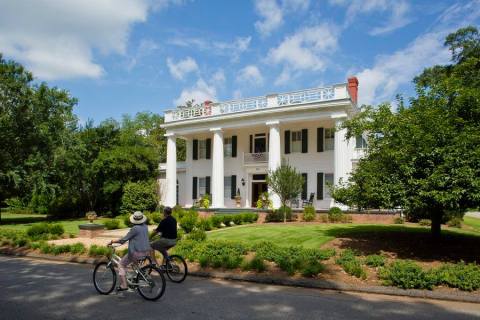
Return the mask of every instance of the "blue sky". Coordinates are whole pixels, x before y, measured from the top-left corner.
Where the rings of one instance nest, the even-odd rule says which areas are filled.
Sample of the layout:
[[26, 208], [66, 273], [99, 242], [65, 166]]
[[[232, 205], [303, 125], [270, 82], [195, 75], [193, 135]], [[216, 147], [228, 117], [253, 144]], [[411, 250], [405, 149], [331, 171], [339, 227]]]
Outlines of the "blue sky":
[[145, 111], [160, 113], [192, 98], [199, 102], [207, 99], [219, 101], [345, 82], [348, 75], [356, 75], [360, 80], [359, 97], [361, 103], [376, 103], [393, 100], [397, 93], [412, 95], [411, 79], [427, 66], [449, 63], [450, 54], [443, 46], [444, 37], [455, 29], [470, 24], [478, 26], [480, 19], [480, 0], [460, 1], [437, 0], [431, 1], [387, 0], [222, 0], [90, 0], [76, 1], [54, 0], [30, 0], [14, 1], [0, 0], [0, 51], [7, 57], [21, 62], [34, 72], [36, 79], [68, 90], [80, 100], [74, 111], [82, 122], [90, 118], [97, 123], [109, 117], [119, 119], [122, 115]]

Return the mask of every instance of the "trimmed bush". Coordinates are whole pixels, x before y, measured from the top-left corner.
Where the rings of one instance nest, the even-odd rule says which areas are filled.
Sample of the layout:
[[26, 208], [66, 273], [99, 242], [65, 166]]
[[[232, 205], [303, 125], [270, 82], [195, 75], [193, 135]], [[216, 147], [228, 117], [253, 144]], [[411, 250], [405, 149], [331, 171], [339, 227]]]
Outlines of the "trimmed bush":
[[197, 241], [205, 241], [207, 237], [206, 233], [204, 230], [200, 229], [196, 229], [187, 234], [186, 239]]
[[462, 228], [462, 223], [463, 219], [458, 217], [454, 217], [456, 218], [453, 218], [447, 222], [447, 226], [449, 227]]
[[213, 227], [216, 228], [220, 228], [223, 221], [223, 216], [217, 215], [213, 215], [210, 219]]
[[57, 236], [61, 236], [64, 232], [64, 226], [59, 223], [52, 223], [54, 224], [42, 222], [44, 223], [37, 223], [28, 228], [26, 232], [29, 237], [33, 239], [48, 239], [50, 235]]
[[301, 271], [302, 276], [307, 277], [313, 277], [317, 275], [325, 270], [325, 266], [320, 262], [317, 260], [310, 260], [306, 264]]
[[151, 224], [159, 224], [163, 218], [163, 214], [159, 212], [152, 212], [151, 214], [150, 212], [149, 219]]
[[110, 255], [111, 251], [111, 249], [105, 246], [101, 246], [93, 245], [91, 246], [90, 247], [88, 253], [89, 256], [95, 257], [100, 256], [104, 256], [108, 257]]
[[103, 223], [105, 226], [107, 230], [112, 230], [121, 228], [120, 227], [120, 221], [116, 219], [111, 219], [107, 220]]
[[312, 206], [307, 206], [304, 208], [303, 219], [304, 221], [309, 222], [315, 220], [316, 215], [315, 208]]
[[86, 250], [86, 249], [83, 243], [76, 243], [71, 245], [70, 246], [70, 253], [75, 255], [79, 254], [83, 254]]
[[287, 206], [283, 206], [278, 209], [268, 213], [266, 216], [266, 222], [283, 222], [284, 220], [284, 212], [286, 212], [286, 220], [291, 222], [292, 218], [292, 211], [290, 207]]
[[431, 220], [429, 219], [422, 219], [420, 220], [419, 220], [418, 224], [421, 226], [426, 226], [430, 227], [431, 225]]
[[190, 233], [197, 224], [198, 218], [198, 212], [194, 210], [187, 210], [182, 216], [179, 221], [181, 227], [186, 233]]
[[206, 231], [208, 231], [212, 230], [213, 226], [212, 225], [212, 219], [208, 218], [201, 218], [198, 220], [197, 227], [200, 229]]
[[424, 271], [420, 266], [413, 262], [408, 260], [398, 260], [380, 269], [379, 274], [380, 279], [384, 280], [384, 284], [399, 287], [405, 289], [427, 289], [431, 290], [434, 286], [438, 284], [438, 278], [434, 271]]
[[252, 270], [258, 272], [262, 272], [266, 271], [267, 268], [265, 264], [264, 260], [257, 256], [255, 256], [252, 260], [248, 261], [244, 261], [242, 268], [244, 270]]
[[51, 253], [55, 255], [57, 255], [70, 252], [71, 246], [67, 244], [68, 245], [54, 245], [51, 250]]
[[365, 258], [365, 264], [371, 267], [377, 267], [384, 266], [385, 264], [385, 257], [381, 255], [370, 255]]
[[243, 221], [244, 223], [243, 216], [242, 214], [236, 214], [232, 216], [232, 221], [237, 225], [241, 225]]
[[394, 220], [394, 224], [404, 224], [405, 220], [401, 217], [396, 217]]
[[329, 209], [328, 214], [328, 218], [329, 222], [335, 223], [336, 222], [342, 222], [342, 219], [344, 219], [344, 215], [342, 210], [338, 207], [333, 207]]
[[136, 211], [154, 211], [157, 205], [158, 201], [158, 196], [156, 190], [156, 181], [150, 182], [130, 182], [126, 183], [123, 187], [123, 195], [122, 195], [120, 211], [123, 214], [130, 214]]

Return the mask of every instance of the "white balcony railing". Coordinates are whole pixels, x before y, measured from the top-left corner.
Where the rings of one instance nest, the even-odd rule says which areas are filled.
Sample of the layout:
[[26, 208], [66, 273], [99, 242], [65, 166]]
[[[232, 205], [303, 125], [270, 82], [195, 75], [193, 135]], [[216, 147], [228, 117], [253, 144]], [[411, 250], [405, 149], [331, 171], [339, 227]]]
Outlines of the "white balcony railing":
[[317, 88], [265, 96], [235, 100], [217, 103], [202, 104], [187, 108], [179, 108], [165, 112], [165, 123], [184, 120], [210, 117], [220, 115], [248, 112], [263, 109], [280, 107], [333, 100], [349, 98], [346, 84], [341, 84], [328, 87]]
[[268, 152], [264, 152], [262, 153], [244, 153], [244, 164], [248, 165], [249, 164], [254, 164], [267, 163], [268, 161]]

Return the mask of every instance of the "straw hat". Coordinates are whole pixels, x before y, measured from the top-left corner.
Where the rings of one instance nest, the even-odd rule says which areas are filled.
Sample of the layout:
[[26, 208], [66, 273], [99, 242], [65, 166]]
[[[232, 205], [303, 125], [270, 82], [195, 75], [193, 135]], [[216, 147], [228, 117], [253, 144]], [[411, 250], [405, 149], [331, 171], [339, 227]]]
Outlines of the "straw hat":
[[143, 215], [143, 213], [139, 211], [135, 211], [130, 217], [130, 222], [134, 224], [142, 224], [146, 222], [147, 218], [147, 217]]

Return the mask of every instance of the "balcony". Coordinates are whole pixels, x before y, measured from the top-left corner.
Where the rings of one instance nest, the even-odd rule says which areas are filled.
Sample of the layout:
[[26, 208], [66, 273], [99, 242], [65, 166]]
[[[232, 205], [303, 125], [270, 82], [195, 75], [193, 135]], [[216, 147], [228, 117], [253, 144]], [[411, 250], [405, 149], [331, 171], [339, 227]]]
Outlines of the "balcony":
[[204, 104], [186, 108], [179, 108], [165, 112], [165, 123], [202, 118], [206, 118], [230, 114], [253, 112], [254, 111], [306, 104], [312, 103], [329, 101], [350, 98], [347, 88], [347, 84], [340, 84], [327, 87], [310, 89], [258, 97], [215, 103]]
[[249, 165], [264, 164], [268, 163], [268, 152], [264, 152], [262, 153], [244, 153], [243, 160], [244, 158], [244, 165]]

